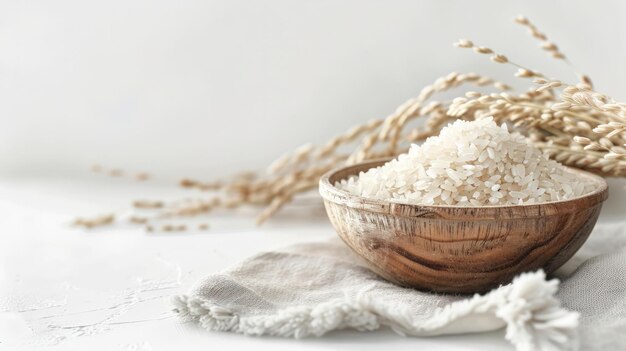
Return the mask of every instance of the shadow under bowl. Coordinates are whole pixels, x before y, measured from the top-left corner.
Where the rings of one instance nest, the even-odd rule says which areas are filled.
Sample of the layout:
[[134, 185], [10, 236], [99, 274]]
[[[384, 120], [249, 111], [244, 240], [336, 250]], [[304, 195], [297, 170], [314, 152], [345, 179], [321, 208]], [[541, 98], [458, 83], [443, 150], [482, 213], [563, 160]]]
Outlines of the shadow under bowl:
[[595, 225], [604, 200], [608, 198], [608, 186], [603, 178], [587, 172], [571, 168], [567, 170], [596, 184], [595, 190], [581, 197], [562, 201], [528, 205], [470, 207], [460, 206], [417, 205], [364, 198], [351, 194], [334, 186], [336, 182], [385, 163], [387, 159], [356, 164], [331, 171], [320, 179], [319, 188], [328, 215], [338, 234], [349, 247], [364, 259], [369, 268], [384, 278], [399, 285], [430, 291], [448, 293], [469, 293], [484, 292], [511, 281], [519, 273], [541, 269], [550, 274], [566, 262], [584, 243]]

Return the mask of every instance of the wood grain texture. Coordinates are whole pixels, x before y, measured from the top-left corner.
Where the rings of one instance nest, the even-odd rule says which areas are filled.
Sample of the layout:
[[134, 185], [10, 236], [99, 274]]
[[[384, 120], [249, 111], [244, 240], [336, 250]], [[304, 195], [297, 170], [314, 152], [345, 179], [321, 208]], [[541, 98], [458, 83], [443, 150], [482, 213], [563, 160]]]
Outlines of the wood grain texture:
[[389, 160], [378, 160], [342, 168], [328, 173], [320, 181], [320, 190], [330, 220], [343, 241], [365, 260], [369, 267], [379, 275], [400, 285], [438, 292], [455, 293], [467, 293], [482, 292], [511, 281], [517, 274], [542, 268], [549, 274], [566, 262], [584, 243], [597, 221], [603, 202], [608, 196], [608, 186], [603, 178], [580, 170], [568, 169], [580, 177], [588, 179], [597, 184], [596, 190], [582, 197], [570, 200], [531, 205], [470, 207], [411, 205], [364, 198], [350, 194], [335, 187], [335, 182], [384, 163]]

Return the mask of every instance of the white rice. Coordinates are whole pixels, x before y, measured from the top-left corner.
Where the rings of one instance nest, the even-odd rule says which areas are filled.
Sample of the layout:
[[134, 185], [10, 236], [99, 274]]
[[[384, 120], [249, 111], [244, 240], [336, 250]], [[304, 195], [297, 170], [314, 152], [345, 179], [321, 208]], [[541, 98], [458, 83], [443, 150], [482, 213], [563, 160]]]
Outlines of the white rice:
[[437, 205], [480, 206], [508, 205], [542, 203], [574, 198], [593, 191], [593, 185], [571, 173], [562, 165], [550, 159], [532, 145], [520, 133], [509, 133], [505, 124], [500, 127], [490, 117], [475, 121], [457, 121], [442, 129], [439, 136], [429, 138], [421, 145], [412, 145], [409, 152], [381, 166], [334, 184], [355, 195], [376, 199], [415, 204]]

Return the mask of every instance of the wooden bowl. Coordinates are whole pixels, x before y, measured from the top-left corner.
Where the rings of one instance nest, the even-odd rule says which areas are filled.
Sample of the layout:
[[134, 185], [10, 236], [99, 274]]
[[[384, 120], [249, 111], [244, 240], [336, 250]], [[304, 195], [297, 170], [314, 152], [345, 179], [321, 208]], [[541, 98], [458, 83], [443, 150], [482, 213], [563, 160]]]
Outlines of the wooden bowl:
[[377, 160], [341, 168], [330, 172], [321, 178], [319, 188], [330, 220], [343, 241], [365, 260], [370, 269], [390, 281], [404, 286], [444, 293], [465, 293], [484, 292], [511, 281], [517, 274], [542, 268], [549, 274], [566, 262], [584, 243], [597, 221], [603, 202], [608, 196], [607, 183], [603, 178], [580, 170], [568, 169], [580, 177], [593, 181], [597, 186], [593, 192], [578, 198], [562, 201], [530, 205], [472, 207], [415, 205], [376, 200], [353, 195], [334, 186], [337, 181], [381, 165], [389, 160]]

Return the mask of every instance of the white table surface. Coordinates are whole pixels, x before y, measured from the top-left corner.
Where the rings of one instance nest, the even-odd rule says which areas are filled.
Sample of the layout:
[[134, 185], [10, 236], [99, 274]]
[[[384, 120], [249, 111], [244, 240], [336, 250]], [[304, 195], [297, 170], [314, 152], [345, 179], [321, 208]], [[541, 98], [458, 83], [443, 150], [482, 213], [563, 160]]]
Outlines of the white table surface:
[[169, 299], [171, 295], [185, 292], [199, 277], [219, 271], [256, 252], [303, 241], [321, 239], [335, 234], [319, 207], [309, 205], [282, 215], [259, 228], [254, 225], [254, 211], [209, 217], [211, 230], [204, 232], [150, 234], [139, 228], [124, 225], [87, 231], [70, 227], [69, 223], [78, 215], [89, 215], [127, 209], [130, 201], [139, 198], [152, 198], [155, 193], [166, 199], [189, 195], [186, 191], [175, 187], [102, 178], [87, 180], [49, 179], [1, 179], [0, 184], [0, 350], [206, 350], [217, 346], [230, 349], [278, 350], [307, 349], [378, 350], [382, 347], [391, 347], [395, 350], [509, 350], [513, 349], [504, 339], [503, 331], [482, 334], [425, 338], [403, 338], [386, 329], [368, 334], [343, 330], [318, 339], [296, 340], [207, 332], [191, 324], [180, 323], [170, 310]]

